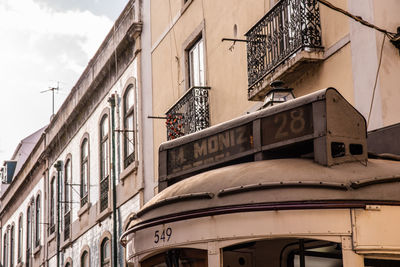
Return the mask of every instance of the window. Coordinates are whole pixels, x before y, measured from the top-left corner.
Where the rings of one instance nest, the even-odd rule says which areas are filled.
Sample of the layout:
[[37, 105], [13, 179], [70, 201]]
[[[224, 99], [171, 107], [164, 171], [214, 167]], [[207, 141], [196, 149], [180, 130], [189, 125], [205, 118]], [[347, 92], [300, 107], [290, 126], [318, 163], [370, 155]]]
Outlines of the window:
[[32, 239], [32, 234], [31, 215], [31, 208], [32, 207], [28, 206], [27, 213], [27, 225], [26, 230], [27, 228], [26, 245], [26, 267], [32, 266], [30, 264], [31, 247]]
[[14, 259], [15, 243], [15, 229], [14, 225], [11, 226], [10, 237], [10, 267], [14, 267]]
[[82, 255], [81, 256], [81, 267], [89, 267], [89, 255], [88, 251], [84, 251]]
[[23, 218], [22, 214], [21, 214], [18, 221], [18, 247], [17, 252], [18, 262], [20, 262], [22, 258], [22, 249], [23, 227]]
[[41, 202], [40, 196], [39, 194], [36, 198], [36, 203], [35, 208], [36, 206], [35, 215], [35, 245], [36, 247], [40, 245], [40, 213], [41, 205], [40, 200]]
[[106, 237], [107, 238], [104, 238], [101, 244], [101, 267], [104, 267], [111, 266], [110, 261], [111, 250], [110, 239]]
[[56, 180], [54, 175], [51, 180], [50, 187], [50, 200], [49, 198], [50, 204], [50, 213], [49, 230], [49, 234], [51, 234], [55, 232], [55, 213], [56, 209], [55, 204], [56, 186]]
[[89, 162], [88, 157], [89, 153], [88, 146], [88, 138], [84, 138], [81, 145], [81, 178], [80, 189], [81, 207], [88, 203], [88, 192], [89, 172]]
[[71, 180], [72, 169], [71, 164], [71, 159], [67, 159], [65, 165], [64, 184], [64, 213], [66, 213], [70, 211], [70, 190], [72, 178]]
[[109, 178], [109, 122], [108, 115], [104, 115], [100, 122], [100, 212], [104, 210], [108, 207]]
[[205, 86], [205, 77], [204, 72], [205, 74], [204, 61], [204, 50], [203, 39], [200, 39], [192, 45], [188, 50], [188, 54], [189, 82], [189, 88], [195, 86]]
[[124, 139], [123, 137], [124, 143], [124, 166], [125, 168], [134, 161], [135, 157], [135, 149], [134, 126], [134, 89], [133, 85], [130, 85], [125, 92], [123, 97], [124, 105]]
[[64, 178], [64, 240], [67, 240], [70, 236], [70, 216], [71, 203], [70, 205], [71, 199], [71, 195], [72, 171], [71, 158], [67, 158], [65, 165]]
[[8, 236], [7, 231], [4, 235], [3, 252], [3, 266], [8, 266]]

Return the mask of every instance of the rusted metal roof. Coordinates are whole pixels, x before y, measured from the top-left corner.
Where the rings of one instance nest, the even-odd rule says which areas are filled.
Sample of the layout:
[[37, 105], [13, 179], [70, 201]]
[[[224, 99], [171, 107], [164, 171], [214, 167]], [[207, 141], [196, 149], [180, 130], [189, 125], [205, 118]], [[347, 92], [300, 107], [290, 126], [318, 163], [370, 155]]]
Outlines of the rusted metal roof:
[[400, 204], [400, 197], [398, 193], [400, 189], [400, 164], [396, 161], [371, 159], [367, 165], [359, 162], [346, 163], [329, 167], [319, 165], [308, 159], [280, 159], [245, 163], [226, 167], [199, 174], [171, 186], [157, 195], [145, 205], [138, 215], [141, 220], [145, 220], [185, 212], [197, 210], [204, 210], [227, 206], [231, 207], [259, 203], [303, 203], [335, 201], [340, 203], [352, 201], [374, 203]]

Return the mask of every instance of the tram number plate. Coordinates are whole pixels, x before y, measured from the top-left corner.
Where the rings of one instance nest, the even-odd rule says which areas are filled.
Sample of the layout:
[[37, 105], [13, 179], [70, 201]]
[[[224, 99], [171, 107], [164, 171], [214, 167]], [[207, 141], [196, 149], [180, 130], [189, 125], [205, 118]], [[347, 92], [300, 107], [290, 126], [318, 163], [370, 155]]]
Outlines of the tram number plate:
[[164, 243], [169, 241], [172, 235], [172, 228], [168, 227], [168, 228], [162, 230], [156, 230], [154, 233], [154, 243], [157, 244], [161, 242]]
[[310, 104], [272, 115], [262, 119], [261, 125], [262, 129], [262, 145], [267, 145], [303, 136], [309, 134], [313, 133], [312, 105]]

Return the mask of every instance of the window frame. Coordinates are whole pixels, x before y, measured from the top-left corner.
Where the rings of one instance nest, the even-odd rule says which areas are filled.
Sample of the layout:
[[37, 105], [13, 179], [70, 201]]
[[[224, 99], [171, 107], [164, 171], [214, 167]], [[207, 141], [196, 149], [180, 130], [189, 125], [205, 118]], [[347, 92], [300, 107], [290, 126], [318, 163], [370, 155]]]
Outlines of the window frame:
[[[81, 251], [79, 261], [80, 263], [80, 267], [89, 267], [90, 265], [90, 250], [88, 246], [86, 244]], [[88, 262], [88, 266], [86, 266], [83, 264], [84, 256], [87, 255]]]
[[[132, 78], [125, 87], [122, 93], [122, 122], [123, 130], [122, 134], [123, 144], [123, 159], [122, 164], [124, 169], [128, 168], [132, 163], [136, 161], [137, 155], [136, 143], [137, 137], [136, 132], [137, 134], [136, 115], [137, 106], [136, 97], [136, 79]], [[126, 105], [126, 100], [130, 90], [132, 90], [132, 95], [133, 97], [132, 101], [132, 105], [128, 109]], [[127, 119], [132, 116], [132, 129], [129, 129], [129, 126], [127, 126]], [[133, 150], [130, 154], [127, 150], [131, 145]], [[132, 141], [129, 140], [130, 134], [132, 138]], [[128, 144], [131, 142], [133, 143], [132, 145]]]
[[9, 250], [9, 256], [10, 267], [14, 267], [15, 263], [14, 261], [15, 247], [15, 226], [14, 222], [11, 226], [10, 230], [10, 234], [9, 241], [10, 239]]
[[[187, 38], [183, 43], [182, 47], [183, 55], [183, 66], [185, 66], [184, 73], [184, 79], [185, 83], [184, 90], [182, 94], [193, 87], [190, 81], [191, 77], [190, 71], [189, 52], [198, 42], [198, 41], [202, 40], [203, 44], [203, 57], [204, 85], [198, 86], [199, 87], [206, 87], [208, 83], [207, 80], [207, 50], [206, 43], [205, 24], [204, 19], [196, 28]], [[191, 0], [186, 3], [191, 3]]]
[[[100, 266], [103, 267], [107, 267], [111, 266], [111, 239], [107, 236], [102, 239], [100, 245]], [[108, 242], [108, 257], [105, 257], [105, 246]]]
[[[72, 175], [72, 158], [70, 154], [68, 154], [65, 160], [64, 169], [64, 181], [63, 179], [64, 187], [63, 197], [64, 205], [64, 215], [71, 210], [72, 210], [72, 197], [71, 193]], [[69, 166], [69, 172], [68, 170], [67, 172], [68, 168]]]
[[40, 221], [41, 217], [41, 195], [42, 194], [38, 193], [35, 199], [35, 243], [34, 243], [36, 248], [37, 247], [40, 246], [41, 238], [41, 229], [40, 225], [41, 225]]
[[57, 185], [56, 180], [56, 175], [54, 172], [50, 180], [50, 185], [49, 203], [49, 226], [48, 235], [50, 235], [54, 233], [55, 231], [56, 211], [56, 189]]
[[8, 229], [6, 228], [7, 229], [4, 234], [3, 243], [3, 266], [8, 266], [8, 249], [9, 251], [8, 244]]
[[[110, 163], [111, 162], [110, 157], [111, 148], [110, 135], [111, 130], [110, 123], [110, 112], [109, 108], [105, 108], [101, 114], [98, 125], [99, 125], [99, 185], [99, 213], [100, 213], [107, 209], [110, 205], [110, 172], [111, 174]], [[103, 194], [103, 190], [104, 186], [103, 183], [106, 183], [107, 192], [105, 193], [107, 197], [107, 205], [102, 206]], [[106, 124], [107, 133], [103, 135], [103, 127], [106, 120], [107, 126]], [[104, 155], [104, 146], [107, 150]]]
[[22, 252], [23, 234], [23, 215], [22, 212], [19, 216], [18, 221], [18, 237], [17, 254], [17, 263], [20, 263], [22, 259]]
[[27, 212], [26, 225], [27, 223], [26, 230], [27, 233], [26, 238], [26, 261], [25, 263], [27, 267], [31, 266], [31, 262], [32, 246], [32, 203], [33, 200], [31, 200], [31, 201], [27, 208]]
[[[80, 206], [81, 208], [88, 204], [89, 203], [90, 185], [90, 145], [89, 134], [85, 133], [82, 138], [80, 144]], [[84, 187], [84, 167], [86, 170], [86, 192], [83, 191]], [[83, 151], [84, 153], [83, 147], [86, 142], [87, 150], [87, 154], [85, 158], [83, 155]]]

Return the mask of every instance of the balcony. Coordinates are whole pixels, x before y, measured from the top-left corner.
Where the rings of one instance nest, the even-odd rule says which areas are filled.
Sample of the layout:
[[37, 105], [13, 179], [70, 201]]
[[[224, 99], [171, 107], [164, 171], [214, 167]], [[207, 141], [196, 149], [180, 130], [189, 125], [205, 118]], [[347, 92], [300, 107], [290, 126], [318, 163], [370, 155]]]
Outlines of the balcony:
[[248, 79], [248, 100], [259, 101], [263, 99], [270, 88], [269, 83], [274, 80], [283, 80], [289, 84], [303, 74], [308, 65], [320, 62], [323, 58], [323, 49], [321, 39], [321, 31], [319, 9], [317, 0], [281, 0], [255, 25], [246, 33], [247, 45]]
[[209, 127], [209, 112], [208, 91], [211, 87], [203, 87], [198, 86], [190, 88], [166, 113], [167, 140], [171, 140], [182, 136], [202, 130]]

